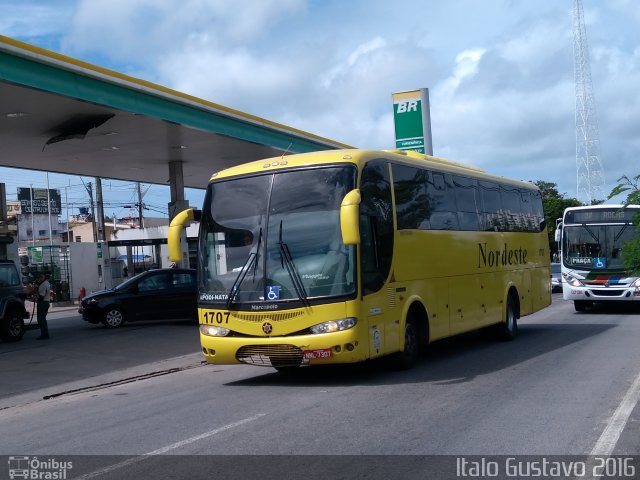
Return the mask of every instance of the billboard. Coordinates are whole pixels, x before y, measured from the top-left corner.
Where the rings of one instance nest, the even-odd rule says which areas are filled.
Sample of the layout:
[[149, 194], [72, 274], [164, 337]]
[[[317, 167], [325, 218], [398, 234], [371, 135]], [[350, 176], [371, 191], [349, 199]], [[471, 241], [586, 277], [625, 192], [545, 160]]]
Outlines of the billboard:
[[7, 217], [10, 219], [14, 218], [22, 213], [21, 208], [21, 203], [17, 201], [7, 201]]
[[61, 202], [60, 191], [56, 189], [33, 188], [19, 187], [17, 190], [17, 196], [21, 206], [21, 210], [23, 214], [27, 213], [61, 215]]
[[403, 150], [411, 150], [432, 155], [433, 153], [431, 134], [430, 109], [428, 89], [419, 89], [410, 91], [394, 93], [392, 95], [394, 118], [396, 148]]

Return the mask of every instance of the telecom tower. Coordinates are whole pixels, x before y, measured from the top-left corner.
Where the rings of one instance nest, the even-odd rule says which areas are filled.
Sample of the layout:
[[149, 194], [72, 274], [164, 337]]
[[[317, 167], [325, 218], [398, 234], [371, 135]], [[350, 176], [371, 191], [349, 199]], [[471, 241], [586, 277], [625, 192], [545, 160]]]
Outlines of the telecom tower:
[[577, 178], [577, 199], [586, 204], [590, 204], [595, 200], [603, 200], [607, 197], [604, 192], [604, 174], [599, 155], [599, 132], [592, 83], [587, 38], [582, 5], [582, 0], [574, 0], [573, 20], [574, 46], [575, 108], [576, 156]]

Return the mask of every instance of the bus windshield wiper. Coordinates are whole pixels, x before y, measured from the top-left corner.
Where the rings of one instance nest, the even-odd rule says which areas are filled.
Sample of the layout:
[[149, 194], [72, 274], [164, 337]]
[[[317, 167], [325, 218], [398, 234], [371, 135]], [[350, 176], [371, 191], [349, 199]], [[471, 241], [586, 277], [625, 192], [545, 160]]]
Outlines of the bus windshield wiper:
[[227, 309], [235, 302], [240, 286], [244, 280], [248, 272], [253, 268], [254, 281], [257, 268], [257, 256], [260, 247], [262, 234], [262, 228], [260, 228], [258, 242], [255, 251], [251, 251], [232, 285], [230, 290], [227, 295], [226, 305]]
[[627, 228], [627, 225], [624, 225], [619, 232], [615, 235], [614, 240], [614, 246], [615, 246], [617, 242]]
[[283, 242], [282, 238], [283, 228], [283, 222], [281, 219], [279, 230], [279, 240], [278, 242], [282, 267], [284, 268], [285, 265], [294, 287], [298, 296], [306, 306], [310, 306], [304, 285], [294, 262], [287, 244]]

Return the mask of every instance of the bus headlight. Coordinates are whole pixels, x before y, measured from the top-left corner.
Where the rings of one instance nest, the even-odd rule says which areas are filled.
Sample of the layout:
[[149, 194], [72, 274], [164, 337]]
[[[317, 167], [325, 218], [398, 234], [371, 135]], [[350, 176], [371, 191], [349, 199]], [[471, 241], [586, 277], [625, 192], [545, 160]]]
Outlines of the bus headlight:
[[574, 287], [580, 287], [584, 286], [582, 282], [576, 278], [569, 274], [565, 273], [563, 273], [563, 277], [564, 277], [568, 284]]
[[199, 328], [201, 333], [208, 336], [220, 337], [228, 335], [230, 332], [230, 330], [226, 328], [213, 325], [202, 324]]
[[350, 317], [344, 319], [334, 320], [321, 323], [310, 327], [310, 331], [315, 334], [328, 333], [346, 330], [351, 328], [356, 325], [358, 319]]
[[637, 288], [640, 288], [640, 278], [639, 278], [635, 280], [632, 285], [633, 286]]

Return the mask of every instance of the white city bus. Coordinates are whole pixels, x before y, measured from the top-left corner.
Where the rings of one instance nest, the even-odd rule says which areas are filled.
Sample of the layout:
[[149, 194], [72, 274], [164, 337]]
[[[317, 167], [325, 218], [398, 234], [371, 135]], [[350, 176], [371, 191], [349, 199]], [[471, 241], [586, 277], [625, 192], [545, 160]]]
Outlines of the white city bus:
[[623, 246], [629, 241], [640, 236], [633, 219], [640, 211], [640, 206], [636, 205], [594, 205], [595, 206], [571, 207], [565, 210], [562, 222], [556, 232], [556, 240], [560, 241], [563, 296], [564, 300], [573, 300], [576, 311], [582, 311], [596, 302], [640, 301], [640, 277], [627, 271], [624, 265]]

